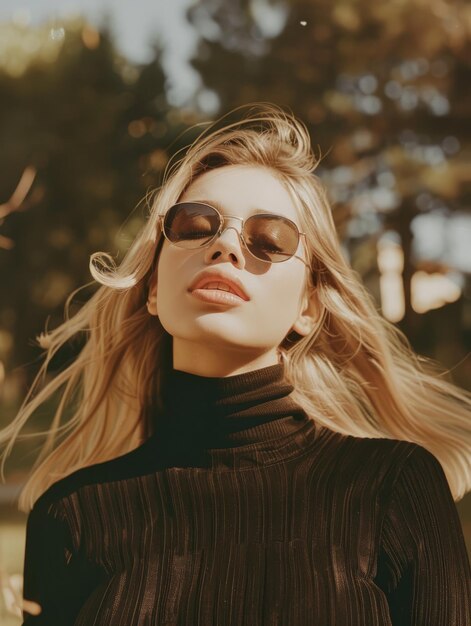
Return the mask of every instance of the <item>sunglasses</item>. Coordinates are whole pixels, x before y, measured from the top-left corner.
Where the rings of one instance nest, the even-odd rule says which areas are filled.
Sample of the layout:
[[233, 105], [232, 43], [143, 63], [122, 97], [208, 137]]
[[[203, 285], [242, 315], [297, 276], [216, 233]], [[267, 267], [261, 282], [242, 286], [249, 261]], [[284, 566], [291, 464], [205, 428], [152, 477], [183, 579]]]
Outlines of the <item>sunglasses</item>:
[[296, 255], [300, 236], [305, 236], [293, 221], [283, 216], [267, 213], [254, 214], [246, 219], [234, 216], [224, 216], [215, 208], [203, 202], [180, 202], [170, 207], [167, 212], [159, 217], [163, 222], [162, 230], [166, 239], [172, 244], [185, 249], [195, 249], [207, 246], [221, 233], [225, 222], [227, 218], [239, 219], [242, 223], [240, 238], [250, 254], [259, 260], [270, 263], [276, 263], [285, 261]]

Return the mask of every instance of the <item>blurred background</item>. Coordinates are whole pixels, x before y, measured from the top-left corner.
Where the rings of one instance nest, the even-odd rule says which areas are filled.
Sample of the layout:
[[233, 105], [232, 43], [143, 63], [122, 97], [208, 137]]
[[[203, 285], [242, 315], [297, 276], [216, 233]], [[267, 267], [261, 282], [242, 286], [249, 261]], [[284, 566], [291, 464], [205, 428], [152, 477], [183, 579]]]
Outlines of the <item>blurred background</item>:
[[[192, 125], [215, 118], [241, 104], [262, 100], [288, 107], [308, 125], [316, 153], [322, 157], [317, 172], [327, 186], [345, 256], [374, 295], [384, 315], [403, 329], [417, 352], [437, 359], [455, 384], [470, 389], [471, 303], [471, 186], [470, 63], [471, 5], [452, 0], [391, 0], [375, 3], [365, 0], [139, 0], [123, 3], [101, 0], [1, 0], [0, 17], [0, 429], [14, 418], [42, 360], [34, 337], [63, 321], [65, 300], [72, 290], [91, 281], [88, 266], [90, 253], [107, 250], [119, 262], [146, 217], [146, 195], [158, 186], [169, 157], [203, 130]], [[35, 440], [17, 443], [5, 466], [5, 484], [0, 484], [0, 564], [11, 574], [22, 573], [26, 515], [17, 511], [17, 496], [42, 443]], [[471, 497], [469, 493], [457, 506], [471, 555]], [[22, 432], [37, 431], [49, 427], [54, 405], [43, 407]], [[52, 362], [52, 375], [74, 356], [75, 345]], [[20, 624], [0, 600], [0, 622], [6, 626]], [[88, 297], [85, 289], [75, 298], [76, 307]]]

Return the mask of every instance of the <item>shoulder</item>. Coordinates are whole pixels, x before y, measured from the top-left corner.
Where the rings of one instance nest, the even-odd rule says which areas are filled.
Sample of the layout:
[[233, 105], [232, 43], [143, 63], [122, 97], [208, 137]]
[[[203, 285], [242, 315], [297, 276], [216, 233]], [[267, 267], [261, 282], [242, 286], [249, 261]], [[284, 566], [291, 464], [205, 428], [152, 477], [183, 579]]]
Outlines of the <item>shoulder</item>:
[[322, 443], [326, 453], [334, 462], [336, 470], [348, 476], [356, 476], [360, 473], [365, 473], [378, 478], [389, 476], [393, 479], [398, 476], [402, 469], [407, 465], [434, 464], [440, 464], [434, 455], [420, 444], [406, 440], [382, 437], [363, 437], [344, 434], [324, 429], [321, 436]]
[[449, 482], [439, 459], [428, 449], [418, 443], [400, 439], [377, 437], [363, 437], [334, 433], [327, 436], [326, 451], [321, 460], [322, 466], [332, 478], [333, 484], [339, 485], [344, 490], [349, 490], [364, 499], [366, 493], [371, 498], [377, 498], [387, 507], [394, 493], [396, 498], [420, 499], [428, 497], [435, 500], [442, 499], [451, 502], [452, 498]]
[[340, 433], [323, 427], [321, 437], [326, 445], [339, 449], [344, 456], [346, 452], [358, 454], [366, 454], [381, 458], [385, 457], [396, 462], [404, 461], [418, 449], [428, 452], [422, 445], [408, 440], [384, 437], [364, 437]]
[[54, 482], [38, 497], [32, 509], [39, 512], [46, 510], [52, 505], [76, 492], [81, 488], [90, 485], [95, 485], [107, 482], [122, 480], [142, 475], [147, 470], [146, 457], [147, 441], [136, 448], [124, 454], [112, 459], [83, 467], [76, 470]]

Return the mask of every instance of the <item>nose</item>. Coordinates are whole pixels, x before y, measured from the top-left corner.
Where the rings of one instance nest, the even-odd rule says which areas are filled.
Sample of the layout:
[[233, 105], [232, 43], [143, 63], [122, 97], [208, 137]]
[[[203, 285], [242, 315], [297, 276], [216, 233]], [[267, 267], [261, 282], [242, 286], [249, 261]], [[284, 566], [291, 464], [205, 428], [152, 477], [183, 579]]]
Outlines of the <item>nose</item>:
[[[210, 260], [222, 255], [227, 255], [239, 262], [239, 266], [245, 264], [245, 259], [242, 240], [241, 237], [241, 221], [234, 218], [226, 217], [222, 231], [211, 243], [206, 250], [207, 259]], [[228, 225], [229, 220], [233, 220], [233, 225]]]

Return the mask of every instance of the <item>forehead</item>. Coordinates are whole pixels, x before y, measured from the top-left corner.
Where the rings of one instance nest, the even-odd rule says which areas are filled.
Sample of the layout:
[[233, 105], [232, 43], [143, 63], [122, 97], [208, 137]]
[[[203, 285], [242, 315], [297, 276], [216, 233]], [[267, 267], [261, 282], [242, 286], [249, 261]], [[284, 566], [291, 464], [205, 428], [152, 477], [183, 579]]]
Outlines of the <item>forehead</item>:
[[202, 201], [212, 205], [224, 214], [245, 217], [257, 213], [275, 213], [297, 221], [297, 211], [290, 193], [277, 176], [270, 169], [260, 166], [229, 165], [206, 172], [195, 179], [182, 195], [178, 201]]

